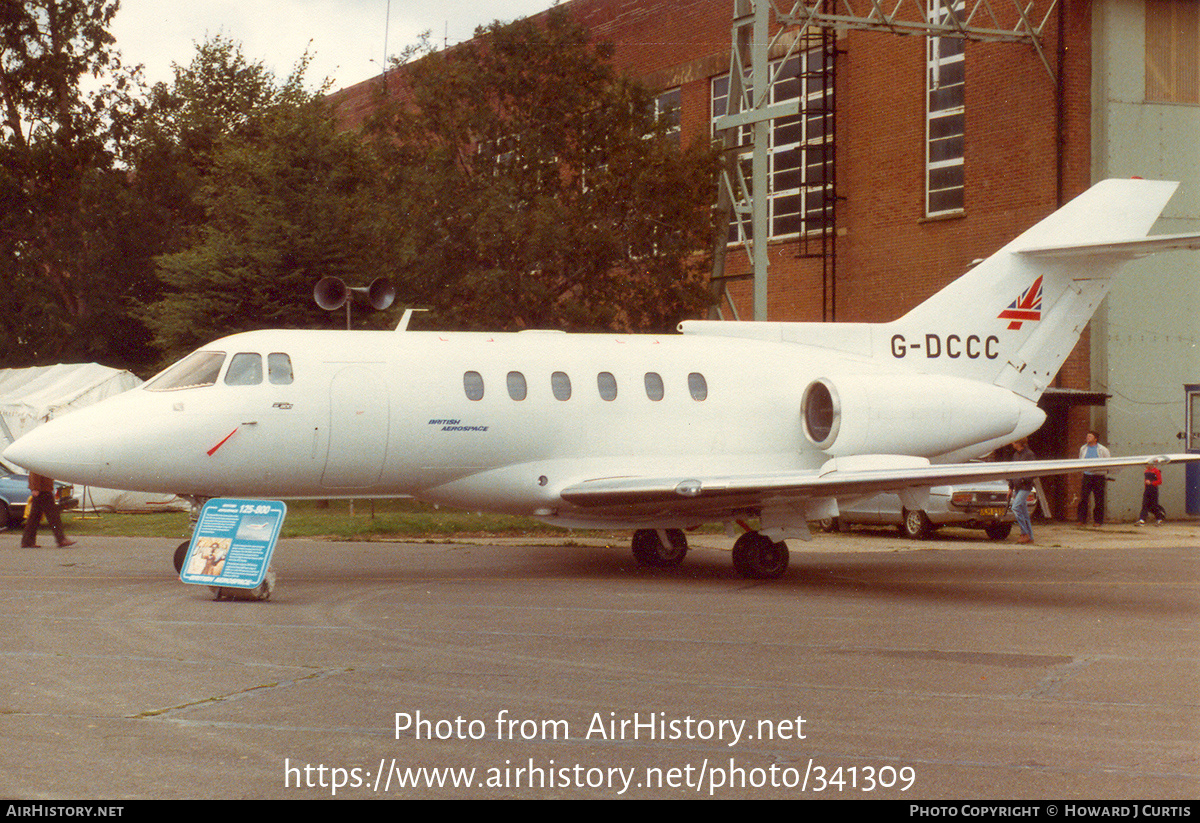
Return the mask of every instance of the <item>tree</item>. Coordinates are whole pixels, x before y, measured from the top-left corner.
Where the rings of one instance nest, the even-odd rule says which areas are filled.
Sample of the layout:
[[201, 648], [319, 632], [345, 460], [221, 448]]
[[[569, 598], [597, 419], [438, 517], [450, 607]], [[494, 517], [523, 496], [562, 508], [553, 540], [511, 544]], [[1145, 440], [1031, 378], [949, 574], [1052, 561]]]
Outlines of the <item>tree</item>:
[[527, 20], [480, 29], [472, 42], [402, 64], [403, 93], [381, 103], [379, 115], [370, 126], [387, 175], [394, 235], [405, 237], [396, 266], [410, 272], [408, 299], [435, 307], [434, 322], [456, 327], [661, 330], [703, 310], [710, 301], [704, 283], [712, 221], [715, 158], [707, 145], [680, 150], [655, 115], [654, 100], [645, 88], [614, 71], [611, 46], [590, 44], [586, 32], [559, 8], [539, 22]]
[[119, 326], [135, 284], [127, 275], [120, 236], [126, 218], [122, 171], [114, 161], [139, 111], [133, 96], [137, 73], [124, 70], [107, 29], [119, 4], [114, 0], [1, 0], [0, 5], [0, 195], [0, 264], [11, 308], [0, 325], [3, 365], [24, 365], [79, 358], [117, 360], [140, 349], [135, 336]]
[[321, 276], [332, 274], [354, 282], [379, 276], [383, 263], [373, 201], [380, 177], [356, 135], [337, 133], [331, 110], [318, 93], [304, 90], [305, 57], [282, 85], [259, 63], [247, 62], [236, 43], [218, 38], [201, 45], [190, 67], [177, 69], [174, 85], [157, 87], [138, 150], [139, 184], [155, 194], [157, 207], [171, 229], [173, 250], [156, 259], [164, 293], [143, 312], [158, 347], [171, 358], [220, 335], [264, 327], [327, 325], [331, 320], [312, 302], [312, 287]]

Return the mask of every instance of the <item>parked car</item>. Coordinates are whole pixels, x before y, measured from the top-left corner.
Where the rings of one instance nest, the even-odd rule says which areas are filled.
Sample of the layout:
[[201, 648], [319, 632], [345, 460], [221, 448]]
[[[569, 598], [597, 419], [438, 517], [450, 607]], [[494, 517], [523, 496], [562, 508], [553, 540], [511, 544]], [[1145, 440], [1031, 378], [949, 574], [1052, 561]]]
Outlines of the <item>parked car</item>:
[[[30, 496], [30, 492], [27, 475], [17, 474], [0, 475], [0, 529], [20, 526], [24, 521], [26, 504]], [[55, 482], [55, 492], [60, 508], [65, 510], [77, 506], [78, 502], [73, 493], [73, 486]]]
[[[839, 517], [822, 523], [827, 530], [847, 529], [852, 525], [895, 525], [907, 536], [916, 539], [927, 537], [939, 528], [946, 525], [984, 530], [990, 539], [1001, 540], [1008, 538], [1016, 519], [1008, 504], [1008, 484], [1003, 481], [987, 481], [978, 483], [933, 487], [926, 507], [921, 510], [906, 510], [898, 495], [886, 493], [876, 495], [840, 509]], [[1036, 507], [1036, 490], [1028, 496], [1031, 513]]]

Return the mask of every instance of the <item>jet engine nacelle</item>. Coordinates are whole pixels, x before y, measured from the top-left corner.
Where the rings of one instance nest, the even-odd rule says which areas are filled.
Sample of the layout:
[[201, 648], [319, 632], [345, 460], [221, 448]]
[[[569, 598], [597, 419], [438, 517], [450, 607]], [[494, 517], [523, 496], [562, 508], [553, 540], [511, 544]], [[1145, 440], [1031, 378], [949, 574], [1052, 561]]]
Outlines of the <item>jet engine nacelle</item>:
[[804, 391], [801, 411], [804, 433], [812, 444], [833, 457], [858, 454], [900, 454], [932, 457], [998, 438], [1024, 436], [1039, 427], [1045, 415], [1030, 401], [1000, 387], [950, 376], [913, 374], [909, 375], [857, 375], [813, 380]]

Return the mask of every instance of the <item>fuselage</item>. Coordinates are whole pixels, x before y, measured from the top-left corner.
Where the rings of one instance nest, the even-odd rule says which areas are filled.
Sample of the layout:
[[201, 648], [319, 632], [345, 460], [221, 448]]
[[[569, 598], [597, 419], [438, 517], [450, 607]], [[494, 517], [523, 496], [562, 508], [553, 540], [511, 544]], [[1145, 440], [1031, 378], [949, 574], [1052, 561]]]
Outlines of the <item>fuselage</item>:
[[[223, 496], [285, 498], [407, 495], [456, 506], [541, 516], [567, 516], [558, 491], [582, 480], [662, 473], [730, 474], [815, 469], [831, 457], [805, 435], [800, 404], [807, 386], [828, 375], [853, 374], [858, 379], [913, 383], [908, 372], [832, 350], [770, 341], [682, 335], [573, 335], [556, 332], [481, 333], [264, 331], [241, 334], [215, 341], [138, 389], [47, 424], [13, 447], [9, 457], [44, 474], [81, 484], [209, 497]], [[939, 458], [938, 448], [906, 443], [897, 452]], [[988, 438], [982, 433], [966, 437], [972, 447]], [[914, 396], [923, 394], [917, 375]]]

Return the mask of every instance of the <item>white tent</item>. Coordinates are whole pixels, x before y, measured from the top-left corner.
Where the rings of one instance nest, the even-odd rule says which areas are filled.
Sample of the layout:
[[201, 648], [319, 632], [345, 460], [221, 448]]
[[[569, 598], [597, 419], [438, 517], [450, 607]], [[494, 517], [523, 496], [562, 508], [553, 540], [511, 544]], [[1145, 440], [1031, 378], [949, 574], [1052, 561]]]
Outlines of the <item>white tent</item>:
[[[17, 369], [0, 369], [0, 448], [42, 423], [138, 386], [143, 382], [130, 372], [110, 368], [94, 363], [65, 364]], [[91, 509], [134, 511], [188, 508], [186, 503], [171, 495], [156, 495], [88, 487], [76, 490], [76, 496]]]

